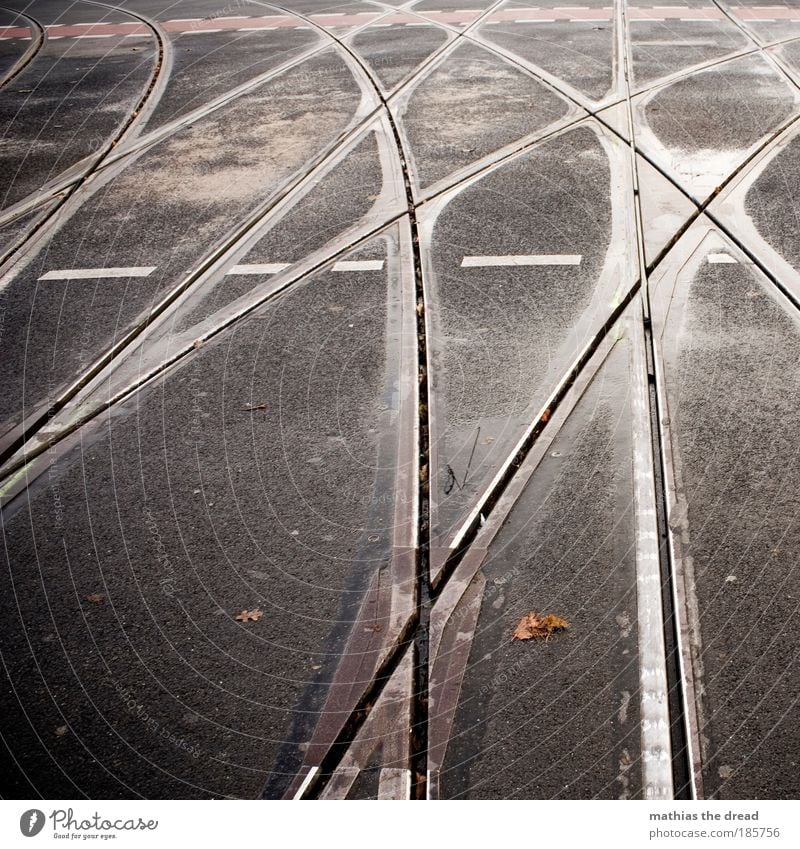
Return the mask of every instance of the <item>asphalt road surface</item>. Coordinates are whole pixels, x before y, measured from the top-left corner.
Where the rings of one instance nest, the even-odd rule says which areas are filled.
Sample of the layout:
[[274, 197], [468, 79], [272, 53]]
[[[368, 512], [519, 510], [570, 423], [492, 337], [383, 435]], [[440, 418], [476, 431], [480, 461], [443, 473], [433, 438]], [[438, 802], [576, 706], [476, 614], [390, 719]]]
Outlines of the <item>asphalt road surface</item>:
[[5, 563], [0, 590], [2, 798], [537, 799], [764, 799], [800, 795], [799, 453], [800, 407], [800, 4], [736, 0], [528, 2], [258, 0], [5, 0], [0, 15], [0, 510]]

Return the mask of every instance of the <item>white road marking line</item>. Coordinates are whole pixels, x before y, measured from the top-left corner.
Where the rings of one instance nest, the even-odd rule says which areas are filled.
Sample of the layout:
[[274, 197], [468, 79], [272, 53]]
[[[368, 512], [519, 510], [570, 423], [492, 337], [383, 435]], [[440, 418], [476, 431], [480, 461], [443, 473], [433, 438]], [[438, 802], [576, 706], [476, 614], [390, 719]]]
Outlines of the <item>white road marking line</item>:
[[515, 23], [554, 23], [556, 19], [521, 19], [513, 21]]
[[290, 266], [290, 263], [267, 263], [263, 264], [246, 264], [234, 265], [231, 269], [227, 271], [226, 275], [245, 275], [268, 274], [276, 274], [284, 270]]
[[272, 31], [276, 29], [276, 27], [244, 27], [242, 28], [238, 28], [234, 31], [240, 32], [263, 31]]
[[183, 32], [182, 34], [196, 34], [217, 33], [221, 31], [221, 29], [191, 29]]
[[166, 23], [177, 23], [192, 22], [205, 20], [201, 18], [189, 18], [187, 19], [172, 19]]
[[582, 255], [507, 255], [503, 256], [464, 256], [460, 267], [495, 267], [500, 266], [579, 265], [582, 259]]
[[713, 253], [708, 255], [707, 259], [708, 263], [717, 264], [738, 264], [738, 260], [726, 253]]
[[145, 277], [151, 274], [157, 267], [112, 267], [108, 268], [68, 269], [50, 271], [39, 277], [38, 280], [61, 280], [84, 279], [119, 278], [132, 277]]
[[293, 800], [301, 800], [304, 792], [310, 784], [314, 776], [319, 769], [318, 765], [310, 768], [302, 783], [293, 798]]
[[359, 271], [380, 270], [383, 268], [384, 260], [375, 260], [347, 261], [343, 260], [334, 264], [333, 271]]
[[110, 38], [113, 34], [86, 34], [82, 35], [75, 36], [73, 37], [77, 39], [100, 38]]

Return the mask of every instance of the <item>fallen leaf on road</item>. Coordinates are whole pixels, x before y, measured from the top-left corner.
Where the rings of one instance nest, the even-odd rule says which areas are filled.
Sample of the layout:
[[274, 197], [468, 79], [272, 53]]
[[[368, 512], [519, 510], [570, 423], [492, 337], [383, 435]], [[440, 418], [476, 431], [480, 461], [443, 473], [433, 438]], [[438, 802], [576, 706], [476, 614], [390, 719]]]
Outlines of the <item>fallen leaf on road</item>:
[[373, 623], [373, 624], [365, 626], [364, 629], [365, 632], [374, 632], [376, 633], [381, 631], [381, 627], [378, 623]]
[[86, 599], [88, 602], [99, 604], [104, 602], [105, 598], [104, 594], [99, 593], [95, 592], [87, 596]]
[[238, 621], [246, 622], [249, 621], [258, 621], [263, 615], [263, 611], [259, 609], [255, 609], [251, 610], [244, 610], [234, 618]]
[[542, 616], [534, 612], [530, 612], [521, 619], [513, 633], [513, 638], [519, 640], [526, 640], [540, 638], [548, 639], [554, 632], [569, 629], [569, 623], [562, 618], [553, 614]]
[[266, 403], [261, 403], [259, 404], [250, 406], [246, 406], [242, 407], [242, 410], [245, 411], [265, 410], [268, 408]]

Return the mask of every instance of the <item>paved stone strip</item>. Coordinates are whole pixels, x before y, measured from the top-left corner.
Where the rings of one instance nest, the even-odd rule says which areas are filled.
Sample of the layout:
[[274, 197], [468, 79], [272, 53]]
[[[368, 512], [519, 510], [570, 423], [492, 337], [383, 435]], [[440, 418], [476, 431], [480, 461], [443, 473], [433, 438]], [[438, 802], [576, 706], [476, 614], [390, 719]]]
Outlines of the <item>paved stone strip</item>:
[[729, 10], [737, 17], [744, 21], [761, 22], [766, 22], [789, 21], [800, 22], [800, 8], [787, 6], [770, 6], [754, 7], [734, 6]]
[[[295, 17], [281, 15], [266, 16], [237, 16], [173, 19], [160, 23], [165, 31], [178, 34], [200, 34], [227, 31], [245, 32], [289, 28], [304, 28]], [[498, 10], [487, 20], [487, 24], [503, 23], [610, 22], [614, 17], [613, 7], [594, 8], [577, 6], [548, 8], [526, 7]], [[717, 7], [695, 8], [684, 6], [637, 6], [627, 8], [628, 20], [659, 22], [669, 20], [692, 22], [725, 20], [723, 13]], [[140, 23], [97, 23], [53, 25], [46, 28], [49, 38], [94, 38], [114, 35], [131, 36], [149, 35], [149, 30]], [[755, 22], [800, 21], [800, 8], [787, 6], [748, 7], [736, 6], [730, 10], [742, 20]], [[362, 12], [354, 14], [330, 13], [310, 16], [311, 21], [325, 27], [361, 26], [381, 17], [381, 12]], [[482, 10], [457, 10], [453, 11], [423, 11], [424, 16], [437, 23], [469, 24], [482, 14]], [[419, 19], [407, 14], [398, 13], [382, 18], [379, 26], [425, 26]], [[0, 27], [0, 40], [30, 38], [30, 31], [25, 27]]]
[[[138, 35], [149, 35], [150, 31], [145, 25], [138, 22], [122, 23], [93, 23], [70, 25], [54, 25], [45, 27], [49, 39], [53, 40], [65, 37], [82, 38], [89, 37]], [[28, 30], [17, 27], [0, 28], [0, 40], [16, 38]]]
[[583, 9], [579, 8], [545, 9], [535, 9], [513, 8], [500, 10], [491, 15], [488, 22], [493, 23], [504, 22], [527, 23], [553, 23], [557, 21], [577, 22], [582, 21], [600, 21], [604, 22], [612, 20], [614, 12], [610, 9]]

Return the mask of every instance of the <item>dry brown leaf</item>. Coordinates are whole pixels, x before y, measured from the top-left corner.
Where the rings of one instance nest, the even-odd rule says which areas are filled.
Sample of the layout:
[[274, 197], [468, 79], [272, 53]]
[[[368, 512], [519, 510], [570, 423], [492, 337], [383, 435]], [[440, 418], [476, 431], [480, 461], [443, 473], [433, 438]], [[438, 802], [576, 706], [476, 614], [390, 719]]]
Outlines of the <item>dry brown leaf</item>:
[[381, 625], [375, 623], [369, 624], [371, 625], [364, 626], [364, 632], [374, 632], [376, 633], [381, 631]]
[[258, 621], [263, 615], [263, 611], [259, 609], [255, 609], [251, 610], [244, 610], [234, 618], [238, 621], [246, 622], [251, 621]]
[[547, 423], [549, 420], [551, 416], [551, 412], [549, 408], [543, 412], [539, 420], [543, 423]]
[[554, 632], [569, 629], [569, 624], [565, 619], [553, 614], [542, 616], [535, 612], [530, 612], [521, 619], [514, 630], [513, 638], [518, 640], [541, 639], [547, 640]]
[[255, 405], [249, 406], [245, 406], [241, 409], [248, 412], [259, 410], [266, 410], [268, 407], [266, 403], [261, 403]]
[[92, 603], [99, 604], [104, 602], [105, 598], [104, 594], [94, 592], [87, 596], [86, 600]]

